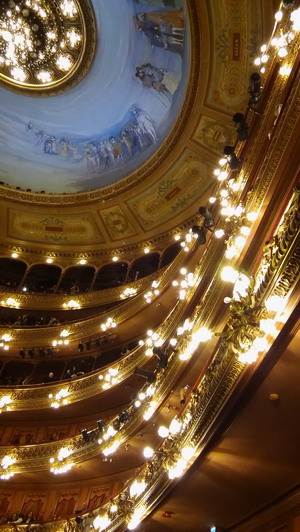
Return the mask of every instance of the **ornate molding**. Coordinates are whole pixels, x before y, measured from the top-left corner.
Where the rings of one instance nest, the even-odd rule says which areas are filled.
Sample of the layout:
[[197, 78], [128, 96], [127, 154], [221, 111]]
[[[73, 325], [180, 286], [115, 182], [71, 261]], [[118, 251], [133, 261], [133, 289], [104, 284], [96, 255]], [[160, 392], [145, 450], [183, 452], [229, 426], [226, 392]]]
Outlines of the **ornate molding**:
[[[62, 331], [67, 328], [69, 332], [69, 340], [77, 342], [90, 337], [99, 335], [101, 331], [100, 325], [106, 321], [108, 317], [113, 316], [115, 321], [119, 324], [144, 309], [147, 304], [144, 294], [149, 282], [142, 284], [142, 289], [138, 295], [134, 297], [134, 305], [131, 299], [125, 301], [121, 306], [96, 316], [86, 319], [57, 326], [50, 326], [30, 328], [10, 328], [0, 327], [0, 337], [4, 334], [9, 333], [13, 338], [11, 345], [17, 348], [26, 348], [36, 346], [50, 347], [54, 339], [59, 339]], [[158, 277], [160, 291], [166, 289], [172, 279], [186, 259], [187, 255], [183, 250], [176, 258]], [[68, 299], [77, 299], [77, 297], [70, 295]], [[13, 298], [18, 297], [15, 292]], [[87, 298], [90, 294], [86, 294]], [[65, 301], [68, 298], [64, 297]]]

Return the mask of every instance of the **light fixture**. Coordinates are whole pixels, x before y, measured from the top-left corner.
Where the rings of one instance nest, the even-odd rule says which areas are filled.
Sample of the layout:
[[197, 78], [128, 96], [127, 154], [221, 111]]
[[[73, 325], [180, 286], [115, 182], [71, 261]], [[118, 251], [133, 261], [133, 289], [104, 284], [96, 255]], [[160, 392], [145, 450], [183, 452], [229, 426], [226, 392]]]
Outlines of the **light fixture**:
[[279, 70], [279, 74], [282, 76], [286, 77], [290, 75], [291, 71], [292, 70], [290, 66], [286, 65], [282, 65]]
[[257, 360], [258, 356], [257, 352], [255, 349], [251, 349], [247, 351], [243, 353], [242, 353], [238, 356], [238, 360], [242, 363], [247, 364], [251, 364], [255, 362]]
[[107, 515], [99, 515], [94, 519], [93, 523], [93, 527], [98, 530], [103, 531], [111, 524], [111, 521]]
[[222, 181], [226, 180], [228, 176], [228, 172], [224, 170], [222, 171], [221, 171], [218, 177], [218, 181]]
[[128, 530], [133, 530], [137, 528], [141, 522], [145, 513], [145, 511], [146, 511], [144, 506], [138, 506], [140, 507], [136, 508], [131, 516], [131, 518], [127, 525]]
[[271, 319], [264, 319], [260, 320], [260, 330], [267, 334], [275, 335], [277, 331], [274, 321]]
[[293, 26], [292, 26], [294, 31], [299, 31], [300, 29], [300, 8], [296, 9], [297, 10], [292, 11], [290, 18], [293, 24]]
[[270, 311], [276, 312], [280, 312], [283, 310], [284, 306], [284, 301], [281, 297], [277, 295], [272, 295], [274, 296], [270, 296], [266, 301], [265, 299], [265, 304], [266, 308]]
[[216, 238], [218, 238], [218, 239], [223, 237], [224, 235], [225, 234], [223, 229], [219, 229], [217, 230], [216, 230], [214, 234], [215, 234]]
[[118, 256], [113, 256], [112, 259], [113, 262], [117, 262], [119, 260]]
[[288, 52], [286, 47], [281, 47], [278, 51], [278, 56], [282, 58], [287, 56]]
[[229, 282], [235, 283], [238, 278], [239, 274], [238, 271], [234, 270], [231, 266], [227, 266], [222, 269], [221, 276], [224, 281]]
[[53, 263], [53, 259], [51, 258], [47, 258], [46, 261], [48, 264], [52, 264]]
[[87, 260], [85, 259], [80, 259], [79, 264], [81, 265], [85, 265], [87, 262]]
[[169, 433], [169, 429], [166, 429], [168, 428], [164, 426], [160, 426], [158, 430], [158, 434], [163, 438], [164, 438], [168, 437]]
[[[78, 0], [59, 0], [55, 2], [48, 0], [28, 0], [21, 2], [14, 0], [0, 3], [0, 18], [1, 22], [0, 39], [0, 81], [6, 88], [27, 94], [36, 95], [50, 95], [55, 93], [75, 84], [82, 78], [93, 58], [96, 40], [95, 36], [96, 26], [92, 10], [82, 7], [82, 2]], [[85, 34], [95, 37], [87, 41]], [[83, 5], [88, 3], [84, 0]]]
[[186, 445], [188, 446], [183, 447], [181, 451], [181, 454], [184, 460], [185, 459], [187, 461], [191, 459], [195, 454], [195, 450], [192, 446]]
[[143, 481], [139, 481], [135, 480], [131, 485], [129, 490], [131, 498], [132, 497], [138, 497], [145, 491], [146, 487], [146, 483]]
[[258, 215], [258, 213], [254, 211], [252, 211], [246, 214], [246, 218], [250, 221], [253, 222], [257, 219]]

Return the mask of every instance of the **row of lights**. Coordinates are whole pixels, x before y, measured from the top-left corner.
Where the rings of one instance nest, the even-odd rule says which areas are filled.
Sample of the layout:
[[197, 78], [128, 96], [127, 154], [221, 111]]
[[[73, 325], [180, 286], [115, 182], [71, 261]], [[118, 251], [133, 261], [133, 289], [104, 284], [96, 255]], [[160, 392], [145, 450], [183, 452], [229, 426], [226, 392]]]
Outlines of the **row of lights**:
[[[188, 462], [195, 454], [195, 449], [191, 446], [185, 446], [177, 456], [173, 455], [173, 462], [167, 466], [168, 475], [171, 480], [182, 475], [188, 467]], [[223, 268], [222, 273], [222, 279], [234, 283], [233, 295], [237, 299], [246, 295], [250, 284], [249, 278], [244, 274], [240, 274], [229, 266]], [[191, 340], [184, 352], [180, 355], [181, 361], [189, 358], [201, 341], [209, 341], [212, 337], [212, 333], [206, 327], [201, 327], [190, 335]], [[250, 350], [239, 355], [239, 361], [245, 364], [253, 363], [257, 359], [258, 353], [267, 349], [268, 343], [266, 337], [261, 337], [255, 339]], [[183, 422], [176, 417], [171, 422], [169, 428], [162, 426], [158, 429], [159, 436], [165, 438], [176, 435], [182, 432], [191, 419], [189, 412]], [[276, 335], [277, 331], [275, 324], [280, 318], [276, 318], [272, 319], [268, 318], [260, 320], [260, 329], [262, 334], [269, 335]], [[283, 311], [284, 302], [278, 295], [274, 295], [266, 300], [265, 304], [268, 311], [274, 313]], [[137, 506], [137, 507], [128, 523], [128, 529], [132, 530], [136, 528], [144, 517], [147, 510], [145, 506]], [[144, 480], [141, 481], [135, 480], [129, 489], [131, 498], [136, 498], [142, 495], [147, 487]], [[107, 515], [97, 516], [94, 522], [94, 527], [103, 530], [112, 522]], [[177, 334], [180, 335], [187, 331], [190, 332], [194, 323], [187, 320], [183, 328], [178, 327]], [[151, 447], [144, 448], [144, 456], [149, 459], [153, 457], [155, 453]], [[157, 338], [152, 331], [148, 331], [148, 335], [152, 341], [152, 337], [155, 341]], [[170, 343], [176, 345], [177, 339], [173, 338]], [[255, 219], [251, 213], [249, 222]], [[154, 401], [152, 411], [155, 411], [156, 404]], [[248, 236], [249, 231], [245, 232], [243, 236]], [[167, 453], [169, 459], [171, 455]]]
[[[276, 50], [277, 56], [281, 59], [285, 58], [288, 54], [288, 49], [295, 39], [296, 32], [300, 30], [300, 8], [293, 10], [290, 14], [291, 30], [285, 33], [281, 29], [279, 38], [276, 36], [271, 38], [270, 42], [261, 46], [261, 54], [254, 60], [254, 64], [261, 67], [260, 69], [261, 73], [265, 73], [265, 65], [268, 61], [270, 56], [274, 55], [272, 48]], [[284, 76], [288, 76], [291, 71], [291, 67], [285, 63], [279, 68], [279, 73]], [[284, 14], [282, 10], [275, 13], [275, 30], [278, 23], [282, 21]]]
[[[80, 265], [85, 265], [89, 262], [88, 261], [86, 258], [82, 258], [78, 260], [77, 264]], [[56, 260], [52, 257], [47, 257], [46, 256], [45, 261], [47, 264], [54, 264], [52, 263]], [[21, 257], [20, 253], [16, 252], [12, 252], [11, 255], [12, 258], [17, 259]], [[119, 256], [115, 255], [111, 257], [112, 262], [117, 262], [122, 258]], [[144, 247], [143, 250], [144, 254], [149, 254], [151, 251], [152, 250], [148, 247]]]
[[3, 350], [7, 351], [11, 348], [10, 347], [8, 344], [12, 339], [11, 335], [7, 333], [6, 333], [2, 335], [0, 343], [0, 346]]
[[[233, 292], [236, 299], [245, 296], [249, 283], [248, 277], [235, 271], [231, 267], [227, 266], [222, 270], [222, 277], [224, 281], [229, 281], [234, 283], [234, 288]], [[202, 327], [192, 333], [190, 337], [190, 341], [182, 354], [178, 357], [182, 360], [187, 360], [195, 350], [200, 342], [211, 340], [212, 334], [206, 327]], [[254, 341], [252, 349], [247, 352], [240, 355], [239, 360], [244, 363], [251, 363], [257, 359], [257, 352], [267, 349], [267, 344], [265, 338], [258, 338]], [[51, 406], [57, 408], [68, 403], [68, 393], [67, 389], [63, 389], [54, 396], [50, 393], [49, 397], [52, 401]], [[181, 428], [179, 421], [175, 417], [169, 428], [160, 427], [159, 431], [160, 437], [166, 437], [170, 434], [177, 434]], [[135, 403], [136, 408], [140, 407], [146, 399], [148, 402], [155, 392], [155, 386], [152, 385], [147, 387], [146, 393], [140, 392]], [[269, 311], [282, 310], [283, 301], [277, 296], [272, 296], [265, 304]], [[275, 322], [269, 318], [265, 320], [261, 320], [261, 330], [268, 334], [276, 332]], [[158, 405], [156, 401], [152, 400], [147, 403], [147, 407], [144, 413], [144, 419], [147, 420], [153, 415]], [[148, 341], [149, 339], [153, 345], [162, 345], [163, 341], [158, 334], [148, 330], [146, 345], [150, 345]], [[107, 375], [104, 379], [108, 386], [116, 384], [115, 378], [118, 372], [116, 369], [110, 368]], [[54, 474], [67, 472], [74, 464], [68, 462], [50, 469]], [[186, 332], [190, 333], [194, 323], [187, 319], [184, 323], [182, 327], [178, 327], [177, 334], [180, 336]], [[170, 473], [173, 479], [183, 473], [184, 467], [182, 468], [183, 461], [180, 459], [177, 465], [171, 468]], [[103, 450], [103, 454], [107, 456], [115, 452], [121, 443], [117, 440], [115, 440]], [[107, 440], [115, 436], [117, 432], [111, 424], [104, 433], [103, 439]], [[169, 344], [173, 345], [177, 343], [176, 339], [171, 339]], [[7, 397], [8, 401], [2, 400], [3, 406], [5, 402], [8, 404], [12, 401]], [[71, 453], [63, 457], [65, 461]], [[101, 444], [103, 440], [101, 439], [98, 443]]]

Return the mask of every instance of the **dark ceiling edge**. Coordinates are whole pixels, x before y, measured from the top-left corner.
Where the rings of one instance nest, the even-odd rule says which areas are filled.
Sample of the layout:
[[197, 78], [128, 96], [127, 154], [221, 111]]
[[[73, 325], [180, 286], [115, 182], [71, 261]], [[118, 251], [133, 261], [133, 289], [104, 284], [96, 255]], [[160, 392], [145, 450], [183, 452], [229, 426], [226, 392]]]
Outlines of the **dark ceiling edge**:
[[[167, 501], [170, 496], [179, 486], [187, 482], [189, 477], [193, 475], [201, 466], [207, 455], [217, 444], [221, 437], [223, 437], [251, 400], [260, 386], [267, 377], [300, 327], [300, 301], [294, 308], [285, 325], [273, 343], [267, 354], [258, 366], [250, 366], [241, 378], [236, 388], [224, 407], [218, 419], [213, 426], [208, 429], [200, 455], [194, 463], [182, 477], [167, 490], [159, 503], [154, 507], [152, 512], [148, 515], [147, 519], [151, 518]], [[253, 513], [244, 518], [243, 522], [249, 520], [252, 516], [261, 512], [265, 508], [263, 506]], [[229, 528], [224, 528], [220, 522], [221, 529], [228, 532], [234, 527], [240, 523], [232, 524]], [[276, 503], [277, 498], [264, 505], [268, 507]], [[285, 497], [289, 490], [278, 497], [278, 501]], [[291, 488], [292, 492], [296, 487]]]
[[299, 482], [281, 494], [271, 501], [265, 504], [260, 507], [254, 512], [241, 520], [235, 523], [228, 528], [224, 529], [224, 532], [234, 532], [235, 529], [240, 526], [247, 523], [250, 520], [258, 516], [262, 513], [271, 508], [287, 500], [294, 494], [298, 492], [300, 488], [300, 482]]

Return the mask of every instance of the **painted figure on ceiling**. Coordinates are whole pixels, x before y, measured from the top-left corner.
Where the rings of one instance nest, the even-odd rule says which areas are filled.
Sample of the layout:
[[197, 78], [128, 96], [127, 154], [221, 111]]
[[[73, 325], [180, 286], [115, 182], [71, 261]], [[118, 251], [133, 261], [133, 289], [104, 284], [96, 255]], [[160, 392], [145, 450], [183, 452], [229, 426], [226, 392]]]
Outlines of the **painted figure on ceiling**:
[[183, 10], [175, 10], [173, 11], [156, 11], [137, 14], [135, 17], [135, 23], [137, 31], [143, 31], [144, 33], [149, 39], [152, 45], [163, 48], [167, 50], [183, 54], [184, 32], [184, 25]]
[[182, 0], [134, 0], [135, 3], [154, 7], [167, 7], [174, 8], [182, 6]]
[[148, 88], [152, 88], [158, 92], [163, 93], [170, 97], [174, 94], [178, 86], [180, 80], [180, 76], [174, 73], [169, 72], [165, 69], [154, 66], [149, 63], [147, 63], [136, 68], [136, 72], [135, 76], [141, 80], [144, 86]]
[[150, 116], [144, 111], [140, 109], [136, 108], [131, 111], [136, 121], [138, 126], [140, 127], [142, 132], [149, 137], [151, 141], [155, 144], [158, 140], [157, 134], [152, 120]]

